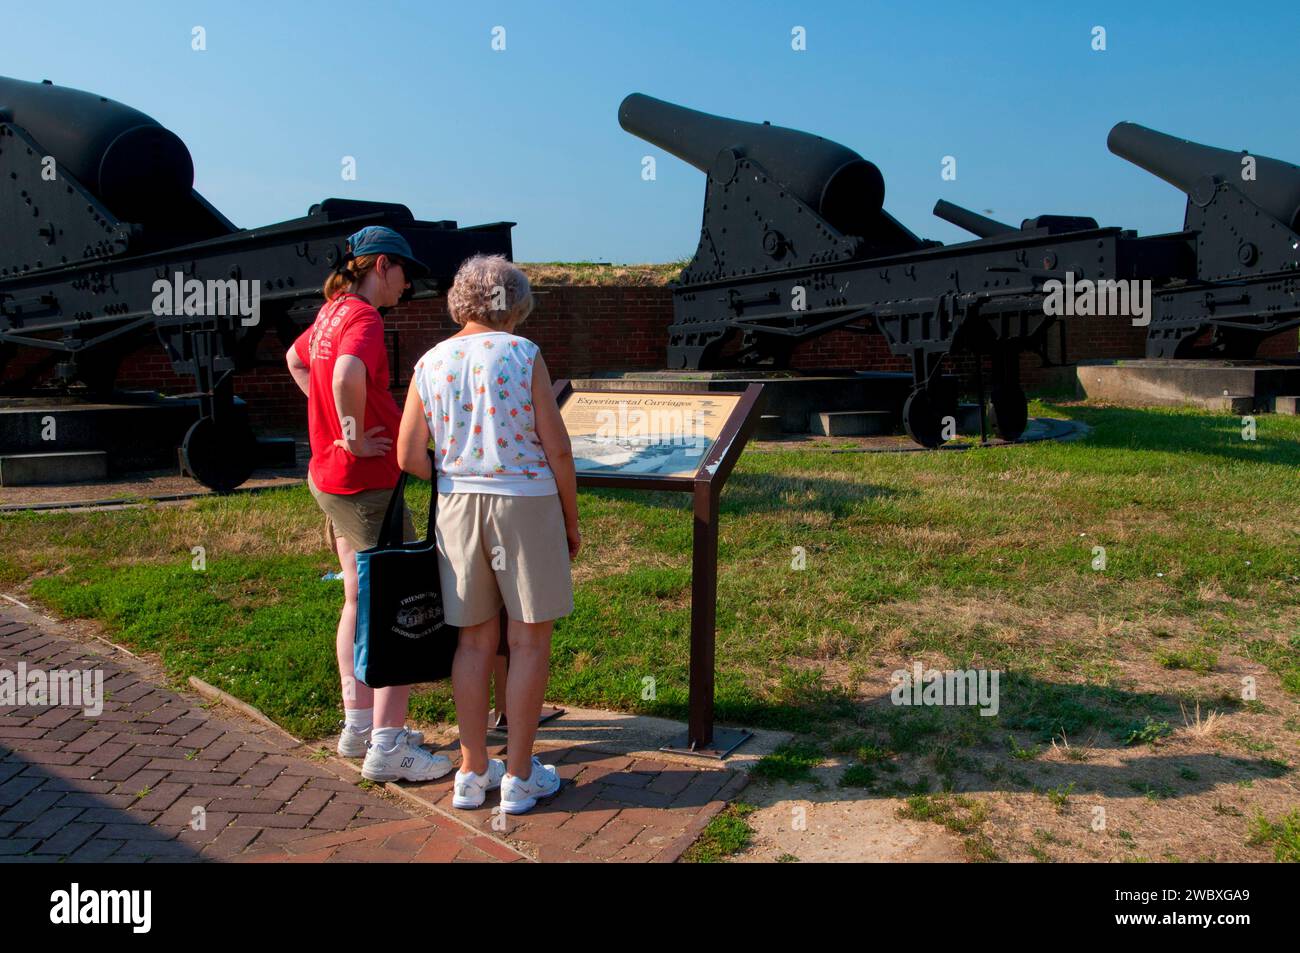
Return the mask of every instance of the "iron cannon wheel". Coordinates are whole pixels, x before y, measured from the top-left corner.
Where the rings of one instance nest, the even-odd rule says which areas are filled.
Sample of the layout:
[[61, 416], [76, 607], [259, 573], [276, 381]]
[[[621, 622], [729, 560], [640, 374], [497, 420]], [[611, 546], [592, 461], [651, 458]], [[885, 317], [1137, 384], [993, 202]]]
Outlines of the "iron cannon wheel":
[[247, 424], [220, 424], [211, 417], [203, 417], [194, 423], [185, 436], [182, 446], [182, 454], [186, 468], [203, 484], [220, 493], [228, 493], [246, 481], [255, 467], [256, 442]]
[[1022, 436], [1028, 423], [1027, 398], [1023, 389], [1018, 384], [994, 389], [991, 395], [992, 424], [998, 437], [1009, 442], [1014, 442]]
[[930, 393], [924, 388], [917, 388], [908, 396], [903, 409], [903, 421], [906, 432], [916, 443], [928, 448], [935, 448], [944, 443], [942, 418]]

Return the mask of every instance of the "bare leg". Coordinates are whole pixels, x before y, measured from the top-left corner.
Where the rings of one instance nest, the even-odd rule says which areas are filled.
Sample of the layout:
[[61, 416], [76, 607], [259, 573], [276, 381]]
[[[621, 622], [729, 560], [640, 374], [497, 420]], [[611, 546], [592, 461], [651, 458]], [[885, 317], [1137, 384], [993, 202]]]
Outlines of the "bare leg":
[[402, 728], [405, 723], [411, 686], [406, 685], [374, 689], [374, 728]]
[[345, 538], [338, 537], [335, 541], [343, 577], [345, 598], [336, 635], [336, 654], [340, 675], [345, 709], [365, 709], [374, 707], [374, 694], [370, 688], [357, 680], [354, 675], [354, 646], [358, 591], [358, 577], [354, 550]]
[[452, 679], [462, 757], [461, 770], [484, 774], [488, 768], [486, 737], [488, 714], [488, 684], [500, 638], [499, 617], [495, 612], [487, 621], [460, 629], [458, 648], [453, 662]]
[[510, 715], [508, 727], [507, 770], [513, 776], [525, 779], [531, 776], [532, 750], [549, 675], [549, 661], [553, 621], [527, 623], [511, 619], [508, 625], [508, 640], [510, 651], [509, 678], [507, 692]]

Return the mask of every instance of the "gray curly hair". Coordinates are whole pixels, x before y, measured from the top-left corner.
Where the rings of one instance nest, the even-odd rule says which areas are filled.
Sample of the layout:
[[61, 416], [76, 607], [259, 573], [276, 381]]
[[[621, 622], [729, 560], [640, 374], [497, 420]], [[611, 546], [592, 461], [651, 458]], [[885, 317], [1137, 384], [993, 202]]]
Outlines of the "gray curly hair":
[[475, 255], [464, 262], [459, 268], [447, 297], [448, 310], [452, 319], [462, 326], [471, 320], [495, 328], [505, 328], [523, 321], [533, 311], [534, 302], [528, 279], [522, 271], [502, 255]]

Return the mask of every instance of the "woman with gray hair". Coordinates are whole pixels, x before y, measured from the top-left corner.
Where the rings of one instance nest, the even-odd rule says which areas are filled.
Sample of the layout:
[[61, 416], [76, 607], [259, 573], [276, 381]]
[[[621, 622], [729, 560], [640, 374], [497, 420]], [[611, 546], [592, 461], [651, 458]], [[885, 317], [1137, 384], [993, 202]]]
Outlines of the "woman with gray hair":
[[[502, 811], [521, 814], [560, 789], [557, 771], [531, 754], [549, 673], [550, 642], [554, 620], [573, 611], [570, 563], [580, 549], [575, 469], [570, 442], [553, 394], [551, 379], [536, 343], [512, 333], [533, 309], [528, 277], [503, 256], [477, 256], [463, 262], [447, 298], [449, 314], [462, 329], [427, 352], [417, 363], [406, 402], [397, 443], [399, 466], [422, 479], [436, 479], [437, 508], [436, 532], [446, 621], [461, 628], [452, 676], [463, 760], [454, 785], [453, 806], [469, 810], [483, 805], [487, 791], [500, 787]], [[508, 763], [487, 757], [488, 685], [499, 643], [499, 613], [504, 604], [508, 614], [509, 676], [507, 685]], [[437, 473], [427, 451], [432, 439]]]

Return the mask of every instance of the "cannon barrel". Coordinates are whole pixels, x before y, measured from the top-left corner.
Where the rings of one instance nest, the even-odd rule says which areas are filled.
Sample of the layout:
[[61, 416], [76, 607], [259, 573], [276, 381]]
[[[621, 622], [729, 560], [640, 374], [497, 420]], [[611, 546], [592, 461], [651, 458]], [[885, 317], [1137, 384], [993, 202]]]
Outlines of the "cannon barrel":
[[58, 168], [71, 174], [115, 215], [124, 221], [146, 222], [155, 217], [168, 215], [178, 202], [189, 202], [193, 186], [194, 172], [192, 157], [181, 139], [144, 113], [102, 96], [80, 90], [0, 77], [0, 119], [24, 128], [55, 161]]
[[708, 173], [718, 153], [728, 150], [753, 160], [843, 234], [867, 235], [880, 218], [884, 196], [884, 180], [877, 166], [845, 146], [807, 132], [761, 123], [732, 120], [676, 105], [635, 92], [624, 99], [617, 114], [622, 128]]
[[[1107, 142], [1110, 151], [1168, 182], [1189, 195], [1210, 176], [1231, 183], [1252, 201], [1294, 231], [1300, 231], [1300, 167], [1278, 159], [1211, 147], [1165, 134], [1131, 122], [1120, 122], [1110, 130]], [[1254, 178], [1243, 178], [1242, 158], [1250, 154], [1255, 160]]]
[[986, 217], [940, 198], [934, 207], [933, 214], [948, 222], [974, 234], [981, 238], [986, 238], [1018, 231], [1015, 227]]

